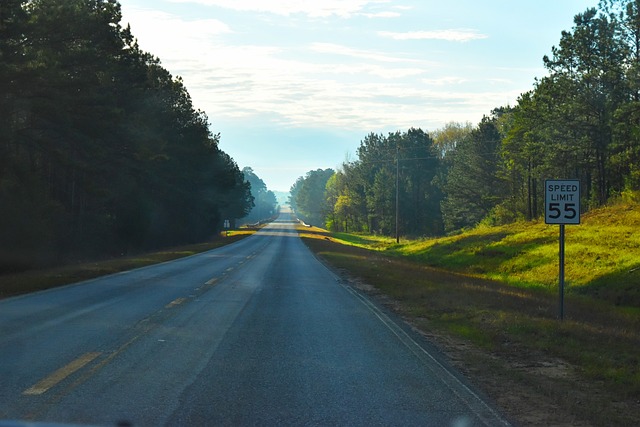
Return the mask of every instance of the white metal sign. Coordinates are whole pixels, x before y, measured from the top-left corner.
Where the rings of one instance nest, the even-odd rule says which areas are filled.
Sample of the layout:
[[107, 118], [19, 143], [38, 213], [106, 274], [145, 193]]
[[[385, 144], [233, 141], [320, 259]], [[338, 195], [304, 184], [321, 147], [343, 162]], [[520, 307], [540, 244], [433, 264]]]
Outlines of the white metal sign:
[[576, 180], [545, 180], [545, 224], [580, 224], [580, 181]]
[[559, 249], [559, 317], [561, 321], [564, 317], [565, 251], [565, 225], [569, 224], [580, 224], [580, 182], [577, 180], [545, 180], [545, 222], [548, 224], [560, 224]]

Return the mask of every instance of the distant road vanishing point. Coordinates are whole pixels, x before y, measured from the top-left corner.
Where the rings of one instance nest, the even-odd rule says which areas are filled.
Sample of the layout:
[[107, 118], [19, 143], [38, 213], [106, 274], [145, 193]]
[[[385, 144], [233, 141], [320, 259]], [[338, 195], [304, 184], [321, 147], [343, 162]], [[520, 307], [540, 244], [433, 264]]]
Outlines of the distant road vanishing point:
[[9, 420], [104, 425], [126, 422], [136, 426], [181, 425], [337, 425], [505, 426], [510, 424], [438, 355], [432, 346], [391, 313], [343, 281], [314, 257], [298, 236], [290, 213], [283, 212], [278, 219], [251, 237], [222, 248], [174, 261], [50, 290], [0, 301], [0, 420]]

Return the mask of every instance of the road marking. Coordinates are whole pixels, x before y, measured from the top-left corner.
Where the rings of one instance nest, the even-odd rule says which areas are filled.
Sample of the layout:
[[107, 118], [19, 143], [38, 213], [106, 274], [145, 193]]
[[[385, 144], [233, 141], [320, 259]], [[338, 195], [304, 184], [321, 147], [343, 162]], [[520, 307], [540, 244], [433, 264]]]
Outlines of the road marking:
[[178, 298], [165, 306], [165, 308], [171, 308], [181, 304], [185, 302], [188, 299], [180, 297], [182, 298]]
[[101, 352], [94, 352], [90, 353], [87, 353], [63, 367], [57, 370], [33, 386], [24, 391], [22, 395], [40, 395], [46, 392], [69, 376], [100, 356]]
[[214, 285], [218, 280], [218, 278], [213, 278], [211, 279], [204, 284], [208, 285]]
[[[490, 406], [446, 367], [441, 363], [426, 349], [416, 341], [403, 329], [365, 296], [351, 287], [337, 280], [338, 284], [345, 289], [355, 297], [373, 313], [403, 344], [437, 376], [455, 395], [459, 397], [474, 414], [486, 425], [491, 425], [494, 423], [491, 417], [496, 420], [502, 425], [507, 426], [512, 425]], [[454, 384], [467, 394], [466, 396], [453, 386]]]

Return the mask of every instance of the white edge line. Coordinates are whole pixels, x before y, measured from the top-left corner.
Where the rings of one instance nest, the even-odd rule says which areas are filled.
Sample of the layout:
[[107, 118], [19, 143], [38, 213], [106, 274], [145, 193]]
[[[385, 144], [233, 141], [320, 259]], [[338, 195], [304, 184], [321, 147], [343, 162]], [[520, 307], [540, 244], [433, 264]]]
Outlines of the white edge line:
[[[338, 282], [343, 287], [352, 294], [376, 316], [393, 334], [397, 336], [400, 340], [410, 351], [415, 352], [404, 340], [409, 340], [412, 345], [416, 347], [434, 363], [438, 367], [448, 375], [452, 379], [464, 390], [468, 393], [497, 419], [506, 426], [512, 425], [506, 420], [490, 406], [446, 367], [410, 336], [409, 336], [405, 330], [398, 325], [364, 296], [357, 291], [350, 287]], [[479, 413], [466, 398], [462, 396], [449, 384], [445, 382], [445, 385], [461, 399], [476, 415], [480, 419], [487, 425], [492, 425], [483, 414]]]
[[[354, 296], [378, 318], [416, 357], [420, 358], [415, 352], [399, 334], [391, 326], [391, 325], [400, 330], [403, 335], [438, 367], [457, 383], [463, 390], [465, 390], [491, 414], [495, 419], [499, 421], [505, 426], [511, 426], [511, 423], [489, 405], [458, 378], [448, 369], [411, 337], [407, 333], [407, 332], [394, 322], [367, 298], [356, 290], [342, 282], [341, 278], [314, 254], [309, 250], [319, 263], [334, 279], [336, 283]], [[453, 386], [445, 381], [443, 381], [446, 386], [465, 403], [466, 406], [487, 426], [493, 425], [485, 419], [486, 417], [473, 407], [469, 399], [462, 396], [455, 390]]]

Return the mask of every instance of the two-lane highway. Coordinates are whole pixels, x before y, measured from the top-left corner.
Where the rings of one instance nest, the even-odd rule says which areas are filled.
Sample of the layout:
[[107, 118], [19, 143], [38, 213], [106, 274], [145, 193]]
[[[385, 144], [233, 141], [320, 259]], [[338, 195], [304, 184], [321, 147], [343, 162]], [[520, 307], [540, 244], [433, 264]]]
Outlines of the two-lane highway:
[[0, 301], [0, 419], [110, 425], [125, 420], [137, 426], [174, 425], [413, 425], [454, 426], [509, 425], [429, 349], [428, 345], [365, 296], [346, 285], [311, 254], [298, 237], [289, 214], [282, 214], [280, 219], [253, 236], [232, 245], [184, 259], [43, 292]]

